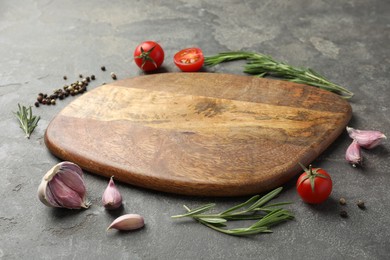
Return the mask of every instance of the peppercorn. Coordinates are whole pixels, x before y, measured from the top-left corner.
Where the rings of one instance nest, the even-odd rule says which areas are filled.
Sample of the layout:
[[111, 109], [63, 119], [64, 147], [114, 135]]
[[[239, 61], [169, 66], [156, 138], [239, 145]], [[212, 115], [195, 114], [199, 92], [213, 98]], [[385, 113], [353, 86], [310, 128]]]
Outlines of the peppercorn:
[[83, 75], [81, 74], [79, 74], [79, 78], [83, 78]]
[[96, 80], [95, 75], [91, 75], [91, 80], [95, 80], [95, 78]]
[[106, 71], [106, 70], [105, 66], [102, 66], [101, 69], [102, 71]]
[[40, 104], [41, 103], [43, 99], [43, 95], [38, 95], [37, 100]]
[[90, 82], [91, 80], [91, 79], [88, 75], [86, 78], [87, 82]]
[[343, 211], [340, 211], [340, 216], [343, 218], [348, 218], [348, 214], [345, 210], [341, 210]]
[[339, 202], [341, 206], [342, 205], [346, 205], [346, 201], [345, 198], [340, 198]]
[[62, 77], [64, 78], [62, 79], [67, 80], [67, 76], [66, 75]]
[[42, 104], [46, 104], [47, 103], [47, 99], [45, 98], [43, 98], [41, 102]]
[[112, 74], [110, 74], [112, 78], [112, 79], [116, 80], [117, 78], [116, 74], [112, 72], [110, 73]]
[[364, 201], [360, 200], [357, 202], [357, 206], [361, 209], [362, 209], [362, 210], [366, 208], [365, 205]]
[[39, 102], [38, 101], [34, 103], [35, 107], [39, 107]]
[[57, 104], [56, 103], [55, 99], [51, 99], [51, 102], [49, 102], [53, 105]]

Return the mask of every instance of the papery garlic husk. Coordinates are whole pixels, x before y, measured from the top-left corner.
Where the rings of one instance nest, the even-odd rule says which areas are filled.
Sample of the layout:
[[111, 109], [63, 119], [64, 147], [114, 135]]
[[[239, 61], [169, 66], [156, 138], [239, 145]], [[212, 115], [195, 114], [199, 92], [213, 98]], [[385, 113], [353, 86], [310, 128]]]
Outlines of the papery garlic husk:
[[361, 149], [358, 143], [354, 140], [347, 149], [346, 153], [345, 158], [348, 162], [352, 164], [353, 167], [357, 167], [355, 166], [361, 164], [363, 159], [361, 155]]
[[119, 217], [113, 221], [111, 225], [106, 230], [113, 229], [121, 230], [125, 231], [138, 229], [143, 227], [144, 225], [144, 218], [141, 216], [137, 214], [127, 214]]
[[360, 130], [349, 127], [346, 128], [346, 129], [350, 137], [356, 141], [360, 146], [367, 149], [371, 149], [379, 145], [382, 141], [383, 140], [388, 138], [382, 133], [383, 132], [372, 130]]
[[102, 202], [104, 207], [111, 210], [119, 208], [122, 204], [122, 197], [113, 180], [113, 177], [111, 177], [107, 187], [104, 192], [102, 198]]
[[90, 206], [90, 202], [86, 198], [86, 187], [83, 178], [83, 171], [79, 166], [71, 162], [65, 161], [56, 165], [49, 170], [42, 179], [42, 180], [38, 188], [38, 196], [41, 202], [47, 206], [51, 207], [55, 207], [73, 209], [87, 208]]

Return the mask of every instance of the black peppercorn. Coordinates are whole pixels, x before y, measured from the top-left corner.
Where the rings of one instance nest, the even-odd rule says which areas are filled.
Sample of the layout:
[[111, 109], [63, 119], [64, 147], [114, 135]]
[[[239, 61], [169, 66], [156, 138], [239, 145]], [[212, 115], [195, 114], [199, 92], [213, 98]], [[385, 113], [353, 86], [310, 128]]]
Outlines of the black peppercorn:
[[38, 95], [37, 100], [40, 104], [41, 103], [43, 99], [43, 95]]
[[116, 80], [117, 78], [116, 74], [112, 72], [110, 73], [112, 74], [110, 74], [112, 78], [112, 79]]
[[96, 79], [95, 75], [91, 75], [91, 80], [95, 80]]
[[101, 69], [102, 71], [106, 71], [106, 70], [105, 66], [102, 66]]
[[38, 101], [34, 103], [35, 107], [39, 107], [39, 102]]
[[91, 79], [88, 75], [86, 78], [87, 82], [90, 82], [91, 80]]
[[342, 210], [341, 212], [340, 210], [340, 216], [343, 218], [348, 218], [348, 213], [346, 211]]
[[63, 79], [66, 80], [67, 80], [67, 76], [63, 76]]
[[361, 209], [365, 209], [365, 205], [364, 201], [360, 200], [357, 202], [357, 206]]
[[83, 78], [83, 75], [81, 74], [79, 74], [79, 78]]

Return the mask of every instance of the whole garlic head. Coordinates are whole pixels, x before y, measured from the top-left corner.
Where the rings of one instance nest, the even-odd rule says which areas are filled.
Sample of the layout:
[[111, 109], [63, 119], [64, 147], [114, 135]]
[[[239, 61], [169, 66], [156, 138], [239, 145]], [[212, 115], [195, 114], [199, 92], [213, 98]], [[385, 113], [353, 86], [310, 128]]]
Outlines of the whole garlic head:
[[42, 203], [49, 207], [55, 207], [73, 209], [87, 208], [90, 206], [90, 202], [86, 198], [86, 187], [83, 178], [83, 171], [79, 166], [71, 162], [65, 161], [56, 165], [47, 172], [43, 178], [38, 188], [38, 197]]

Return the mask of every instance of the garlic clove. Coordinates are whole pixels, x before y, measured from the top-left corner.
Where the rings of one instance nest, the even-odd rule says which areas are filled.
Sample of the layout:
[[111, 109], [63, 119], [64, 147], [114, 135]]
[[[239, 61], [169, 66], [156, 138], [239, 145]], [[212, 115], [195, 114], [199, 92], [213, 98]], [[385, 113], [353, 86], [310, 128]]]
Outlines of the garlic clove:
[[356, 167], [356, 165], [361, 164], [363, 159], [361, 155], [361, 149], [359, 145], [356, 140], [354, 140], [347, 149], [346, 153], [345, 158], [348, 162], [352, 164], [353, 167]]
[[346, 128], [346, 129], [350, 137], [355, 140], [360, 146], [367, 149], [371, 149], [379, 145], [382, 141], [383, 140], [387, 139], [387, 138], [382, 132], [373, 130], [360, 130], [349, 127]]
[[61, 207], [55, 200], [53, 195], [50, 190], [51, 189], [47, 189], [47, 181], [42, 180], [42, 181], [39, 186], [38, 191], [38, 196], [40, 201], [44, 204], [49, 207]]
[[133, 230], [141, 228], [144, 226], [144, 218], [141, 216], [137, 214], [127, 214], [121, 216], [114, 220], [111, 224], [107, 229], [107, 230], [111, 229], [124, 230], [128, 231], [129, 230]]
[[78, 193], [80, 197], [84, 198], [86, 193], [86, 190], [84, 181], [80, 175], [78, 174], [67, 174], [67, 171], [60, 169], [56, 176], [54, 177], [64, 183], [66, 186]]
[[119, 208], [122, 204], [122, 197], [113, 180], [113, 177], [111, 177], [107, 187], [104, 192], [102, 197], [102, 201], [103, 205], [105, 208], [110, 210]]
[[78, 193], [67, 186], [60, 180], [58, 178], [54, 177], [48, 184], [49, 189], [52, 193], [55, 200], [59, 205], [65, 208], [74, 209], [80, 209], [83, 203], [82, 199]]
[[38, 196], [41, 202], [47, 206], [52, 207], [59, 207], [73, 209], [88, 208], [90, 204], [86, 199], [86, 189], [81, 168], [76, 164], [69, 162], [61, 162], [50, 169], [43, 178], [38, 188]]

